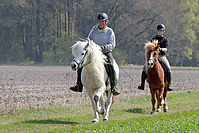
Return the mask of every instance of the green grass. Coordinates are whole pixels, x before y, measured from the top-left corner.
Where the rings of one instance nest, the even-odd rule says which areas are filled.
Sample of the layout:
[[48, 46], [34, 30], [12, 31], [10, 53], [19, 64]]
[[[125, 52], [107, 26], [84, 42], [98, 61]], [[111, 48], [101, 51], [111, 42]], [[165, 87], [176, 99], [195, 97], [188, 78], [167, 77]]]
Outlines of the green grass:
[[102, 120], [103, 118], [100, 114], [100, 123], [92, 124], [91, 122], [93, 118], [93, 111], [90, 105], [77, 107], [75, 106], [66, 107], [53, 105], [46, 107], [35, 109], [28, 109], [16, 110], [17, 114], [0, 115], [0, 132], [39, 132], [47, 132], [51, 133], [58, 132], [89, 132], [130, 132], [186, 132], [195, 133], [199, 132], [199, 91], [189, 91], [185, 93], [173, 93], [169, 95], [167, 99], [169, 110], [167, 113], [161, 112], [154, 115], [150, 115], [151, 107], [150, 97], [145, 96], [143, 97], [134, 98], [130, 100], [125, 99], [117, 100], [115, 104], [111, 107], [110, 111], [109, 120], [104, 122]]

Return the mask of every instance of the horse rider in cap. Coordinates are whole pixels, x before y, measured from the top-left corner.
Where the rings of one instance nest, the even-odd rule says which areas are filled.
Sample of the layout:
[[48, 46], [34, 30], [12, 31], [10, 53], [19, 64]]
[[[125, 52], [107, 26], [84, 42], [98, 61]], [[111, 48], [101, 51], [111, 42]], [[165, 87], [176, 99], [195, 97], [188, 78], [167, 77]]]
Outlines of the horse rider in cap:
[[[152, 38], [151, 43], [154, 40], [158, 40], [158, 44], [160, 45], [159, 54], [159, 55], [158, 59], [162, 62], [163, 62], [164, 65], [166, 65], [167, 71], [165, 74], [167, 79], [167, 89], [168, 91], [172, 91], [173, 90], [171, 86], [171, 68], [169, 62], [166, 57], [166, 52], [169, 44], [169, 40], [164, 36], [163, 35], [164, 31], [165, 33], [165, 26], [163, 24], [159, 24], [156, 26], [157, 34], [157, 35]], [[147, 79], [146, 65], [146, 63], [143, 68], [143, 70], [141, 76], [141, 85], [138, 86], [138, 89], [143, 90], [144, 90], [145, 82], [146, 77]]]
[[[116, 44], [114, 31], [109, 27], [107, 26], [108, 20], [108, 15], [105, 13], [99, 13], [97, 16], [97, 18], [98, 24], [93, 27], [90, 31], [88, 37], [89, 39], [94, 41], [95, 43], [101, 47], [103, 54], [105, 54], [107, 57], [108, 62], [105, 66], [108, 71], [108, 74], [110, 78], [111, 83], [111, 87], [113, 95], [119, 95], [120, 93], [116, 87], [117, 83], [116, 73], [114, 68], [113, 63], [114, 60], [112, 54], [111, 55], [112, 49], [114, 49], [116, 45]], [[77, 71], [77, 82], [75, 86], [69, 88], [73, 91], [78, 92], [82, 92], [83, 86], [83, 85], [81, 82], [81, 74], [82, 68], [79, 68]]]

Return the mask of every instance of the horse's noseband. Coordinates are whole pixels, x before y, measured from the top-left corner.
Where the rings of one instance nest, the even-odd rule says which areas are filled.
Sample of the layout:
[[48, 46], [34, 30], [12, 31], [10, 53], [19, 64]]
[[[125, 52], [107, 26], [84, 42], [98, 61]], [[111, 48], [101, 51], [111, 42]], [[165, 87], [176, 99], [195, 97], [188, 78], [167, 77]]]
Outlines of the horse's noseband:
[[149, 58], [148, 65], [153, 64], [154, 65], [157, 61], [158, 60], [154, 60], [154, 61], [150, 59]]

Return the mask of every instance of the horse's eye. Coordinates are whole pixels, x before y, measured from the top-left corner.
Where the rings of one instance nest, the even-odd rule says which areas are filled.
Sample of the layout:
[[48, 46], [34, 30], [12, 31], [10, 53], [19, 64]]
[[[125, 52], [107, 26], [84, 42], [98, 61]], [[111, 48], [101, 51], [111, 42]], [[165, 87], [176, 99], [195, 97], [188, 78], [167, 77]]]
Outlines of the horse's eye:
[[84, 53], [81, 54], [84, 55]]

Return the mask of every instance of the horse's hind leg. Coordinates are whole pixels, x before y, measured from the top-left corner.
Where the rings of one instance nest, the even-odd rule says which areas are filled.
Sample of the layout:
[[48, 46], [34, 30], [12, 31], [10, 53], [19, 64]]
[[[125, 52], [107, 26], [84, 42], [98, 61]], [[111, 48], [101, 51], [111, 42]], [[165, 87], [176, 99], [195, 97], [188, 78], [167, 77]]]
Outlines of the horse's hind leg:
[[105, 121], [108, 120], [109, 112], [110, 108], [112, 104], [112, 100], [113, 94], [112, 94], [110, 89], [109, 88], [108, 95], [106, 103], [106, 107], [103, 120]]
[[[168, 94], [167, 89], [166, 87], [165, 87], [163, 95], [164, 103], [163, 108], [164, 112], [167, 112], [168, 110], [167, 102], [166, 99]], [[166, 86], [167, 86], [167, 85], [166, 84]]]

